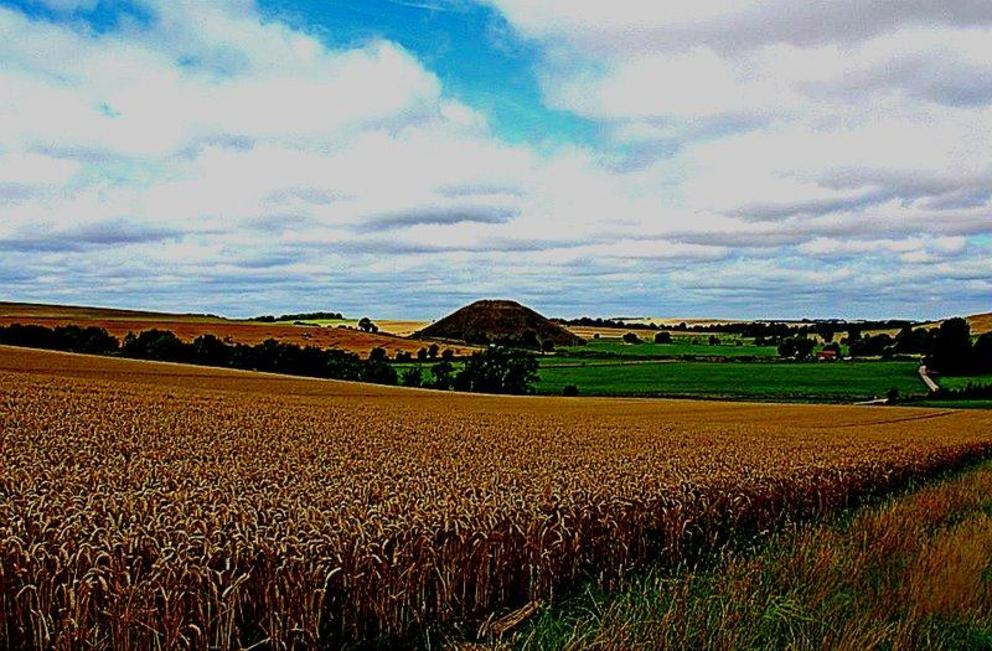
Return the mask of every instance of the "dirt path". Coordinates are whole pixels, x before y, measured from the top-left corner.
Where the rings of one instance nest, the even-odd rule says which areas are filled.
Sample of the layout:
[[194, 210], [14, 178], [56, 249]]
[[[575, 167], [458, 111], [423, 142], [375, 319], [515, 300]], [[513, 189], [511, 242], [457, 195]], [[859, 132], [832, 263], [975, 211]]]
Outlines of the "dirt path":
[[930, 392], [935, 392], [939, 390], [939, 387], [927, 373], [927, 369], [925, 365], [921, 365], [918, 371], [920, 376], [922, 380], [925, 384]]

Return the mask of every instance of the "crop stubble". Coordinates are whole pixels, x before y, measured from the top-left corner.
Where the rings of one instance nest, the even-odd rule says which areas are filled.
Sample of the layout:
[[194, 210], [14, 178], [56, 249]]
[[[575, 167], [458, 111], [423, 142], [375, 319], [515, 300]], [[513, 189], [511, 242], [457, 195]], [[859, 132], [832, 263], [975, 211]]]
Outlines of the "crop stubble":
[[825, 406], [746, 405], [676, 401], [492, 397], [448, 394], [5, 348], [0, 347], [0, 623], [0, 646], [152, 648], [161, 646], [230, 647], [259, 643], [299, 646], [376, 636], [400, 637], [431, 623], [477, 624], [489, 614], [539, 598], [590, 574], [608, 581], [647, 559], [679, 562], [719, 548], [733, 536], [750, 535], [776, 526], [787, 518], [810, 517], [861, 496], [992, 452], [992, 414]]

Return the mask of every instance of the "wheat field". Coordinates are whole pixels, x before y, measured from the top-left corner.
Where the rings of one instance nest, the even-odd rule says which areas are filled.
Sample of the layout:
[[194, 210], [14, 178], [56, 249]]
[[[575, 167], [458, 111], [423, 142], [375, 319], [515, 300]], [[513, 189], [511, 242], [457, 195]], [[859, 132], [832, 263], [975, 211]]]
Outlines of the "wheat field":
[[987, 412], [644, 400], [577, 399], [460, 395], [0, 347], [0, 604], [0, 648], [310, 648], [356, 640], [403, 640], [432, 625], [473, 631], [486, 620], [592, 577], [607, 584], [648, 560], [675, 563], [719, 550], [728, 542], [823, 512], [992, 452], [992, 415]]

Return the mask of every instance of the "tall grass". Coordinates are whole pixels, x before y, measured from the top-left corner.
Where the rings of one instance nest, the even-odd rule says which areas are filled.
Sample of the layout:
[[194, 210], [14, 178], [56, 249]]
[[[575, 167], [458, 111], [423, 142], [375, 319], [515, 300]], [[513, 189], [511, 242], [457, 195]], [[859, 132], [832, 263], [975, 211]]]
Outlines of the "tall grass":
[[613, 595], [591, 588], [555, 609], [547, 610], [532, 624], [499, 647], [530, 649], [756, 649], [992, 649], [992, 463], [979, 468], [844, 517], [778, 534], [759, 550], [729, 552], [721, 562], [705, 569], [658, 570], [631, 583], [625, 590]]

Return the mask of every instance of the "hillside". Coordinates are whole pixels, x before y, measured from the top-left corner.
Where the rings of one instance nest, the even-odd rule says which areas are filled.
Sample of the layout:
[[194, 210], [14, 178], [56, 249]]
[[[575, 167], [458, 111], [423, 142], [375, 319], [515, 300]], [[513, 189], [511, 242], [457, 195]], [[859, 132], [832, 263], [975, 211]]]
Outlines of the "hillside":
[[988, 313], [967, 316], [966, 318], [971, 328], [972, 334], [983, 334], [988, 332], [992, 332], [992, 312]]
[[164, 320], [197, 323], [209, 323], [226, 322], [225, 318], [213, 315], [189, 313], [177, 314], [156, 311], [87, 306], [8, 302], [0, 301], [0, 317], [11, 319], [22, 318], [67, 319], [82, 321], [105, 319], [118, 321], [131, 320]]
[[585, 340], [559, 325], [552, 322], [532, 309], [510, 300], [480, 300], [462, 308], [418, 332], [416, 336], [440, 339], [463, 341], [471, 343], [484, 343], [504, 341], [523, 343], [535, 338], [537, 342], [551, 342], [556, 346], [584, 345]]
[[352, 328], [309, 326], [298, 326], [287, 323], [269, 323], [233, 320], [204, 315], [173, 314], [142, 311], [70, 306], [0, 303], [0, 327], [14, 324], [37, 325], [52, 328], [71, 325], [101, 327], [120, 340], [128, 333], [154, 329], [169, 330], [188, 343], [201, 335], [212, 334], [227, 341], [252, 345], [271, 339], [284, 343], [345, 350], [366, 357], [374, 347], [384, 348], [391, 357], [402, 351], [415, 355], [419, 349], [436, 342], [442, 351], [449, 348], [458, 356], [468, 355], [478, 350], [470, 346], [449, 345], [442, 342], [409, 339], [385, 332], [368, 333]]

